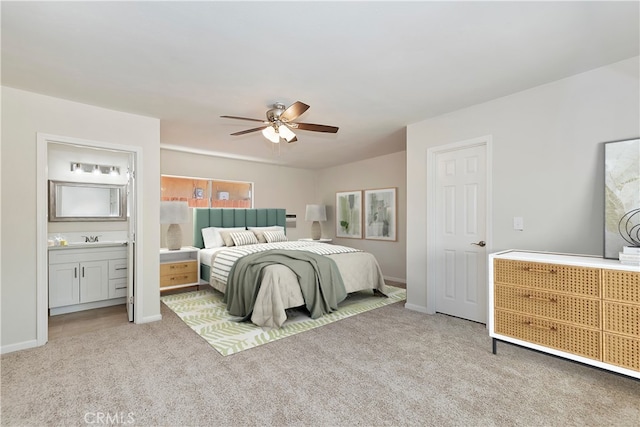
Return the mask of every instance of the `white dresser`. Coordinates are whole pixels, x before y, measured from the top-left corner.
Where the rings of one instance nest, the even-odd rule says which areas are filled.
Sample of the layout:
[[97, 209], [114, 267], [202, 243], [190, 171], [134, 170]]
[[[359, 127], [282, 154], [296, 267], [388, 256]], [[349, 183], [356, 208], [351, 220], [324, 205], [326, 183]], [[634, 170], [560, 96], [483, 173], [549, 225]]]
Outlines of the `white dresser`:
[[66, 247], [49, 247], [49, 303], [50, 315], [55, 315], [125, 303], [127, 292], [127, 269], [128, 265], [126, 244], [118, 244], [70, 246]]
[[622, 264], [618, 261], [596, 257], [521, 251], [506, 251], [489, 255], [490, 303], [489, 328], [495, 354], [497, 340], [516, 344], [634, 377], [640, 379], [640, 267]]

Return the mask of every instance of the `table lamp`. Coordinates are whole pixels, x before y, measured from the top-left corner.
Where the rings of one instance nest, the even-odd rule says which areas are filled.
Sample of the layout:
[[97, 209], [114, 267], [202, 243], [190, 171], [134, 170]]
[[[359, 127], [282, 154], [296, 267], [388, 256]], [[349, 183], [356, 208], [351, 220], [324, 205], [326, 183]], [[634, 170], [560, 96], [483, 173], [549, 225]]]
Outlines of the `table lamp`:
[[189, 221], [189, 211], [187, 202], [173, 201], [163, 201], [160, 205], [160, 224], [170, 224], [167, 233], [166, 243], [169, 250], [177, 250], [181, 248], [182, 244], [182, 231], [179, 224], [186, 223]]
[[326, 210], [325, 205], [306, 205], [306, 210], [305, 221], [312, 221], [311, 232], [311, 238], [314, 240], [319, 240], [321, 237], [321, 230], [320, 221], [326, 221]]

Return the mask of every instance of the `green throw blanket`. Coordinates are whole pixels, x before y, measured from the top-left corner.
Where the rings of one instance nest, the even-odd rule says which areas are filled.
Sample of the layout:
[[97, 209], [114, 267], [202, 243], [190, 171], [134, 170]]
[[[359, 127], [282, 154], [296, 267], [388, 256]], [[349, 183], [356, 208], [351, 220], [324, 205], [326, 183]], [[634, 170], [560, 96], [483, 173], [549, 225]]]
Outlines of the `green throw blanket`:
[[338, 309], [338, 304], [346, 298], [347, 294], [342, 278], [334, 261], [329, 258], [309, 252], [294, 250], [271, 250], [245, 256], [237, 260], [229, 273], [224, 300], [231, 315], [240, 316], [245, 320], [249, 319], [253, 310], [260, 286], [263, 268], [275, 264], [282, 264], [291, 269], [297, 276], [306, 307], [314, 319]]

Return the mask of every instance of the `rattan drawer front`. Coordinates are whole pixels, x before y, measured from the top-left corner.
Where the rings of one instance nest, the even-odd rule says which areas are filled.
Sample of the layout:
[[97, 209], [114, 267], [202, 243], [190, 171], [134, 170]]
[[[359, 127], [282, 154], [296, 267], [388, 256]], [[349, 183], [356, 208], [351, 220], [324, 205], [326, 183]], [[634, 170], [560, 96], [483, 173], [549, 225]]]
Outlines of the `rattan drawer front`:
[[636, 272], [612, 270], [604, 270], [603, 273], [604, 283], [603, 298], [607, 299], [640, 304], [640, 273]]
[[197, 272], [190, 272], [186, 273], [180, 273], [172, 275], [160, 276], [160, 286], [161, 288], [165, 287], [185, 284], [194, 283], [198, 281], [197, 276]]
[[518, 312], [581, 325], [594, 328], [600, 328], [600, 300], [576, 297], [570, 295], [544, 292], [531, 289], [499, 285], [495, 285], [495, 308], [505, 309]]
[[561, 292], [596, 297], [600, 297], [600, 270], [596, 268], [578, 267], [547, 263], [541, 263], [502, 259], [496, 259], [494, 266], [494, 280], [496, 284], [507, 284]]
[[161, 276], [177, 274], [178, 273], [188, 273], [197, 272], [197, 261], [179, 261], [181, 262], [165, 263], [160, 264], [160, 274]]
[[495, 310], [495, 329], [496, 333], [519, 339], [563, 351], [598, 360], [600, 359], [600, 348], [601, 332], [599, 331], [541, 319], [536, 317], [517, 314], [500, 310]]
[[635, 339], [614, 334], [605, 333], [604, 334], [604, 349], [603, 360], [604, 362], [638, 371], [640, 371], [640, 339]]
[[631, 336], [636, 338], [640, 338], [640, 305], [623, 304], [606, 301], [604, 301], [604, 309], [603, 313], [604, 323], [604, 331], [613, 332]]

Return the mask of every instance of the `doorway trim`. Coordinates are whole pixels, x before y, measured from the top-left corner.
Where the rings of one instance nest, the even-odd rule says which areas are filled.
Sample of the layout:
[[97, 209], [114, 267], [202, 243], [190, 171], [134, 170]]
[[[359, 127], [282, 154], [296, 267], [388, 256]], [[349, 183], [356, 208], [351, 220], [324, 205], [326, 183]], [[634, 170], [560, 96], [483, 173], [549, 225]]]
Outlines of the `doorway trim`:
[[[479, 146], [485, 146], [486, 162], [486, 210], [485, 214], [486, 226], [486, 254], [491, 253], [492, 241], [492, 135], [484, 136], [452, 143], [441, 145], [427, 149], [427, 158], [426, 162], [427, 170], [427, 223], [425, 240], [427, 244], [426, 249], [427, 265], [426, 278], [426, 313], [431, 314], [436, 314], [436, 239], [429, 236], [435, 236], [436, 230], [436, 214], [437, 204], [435, 198], [437, 183], [437, 155], [442, 153]], [[487, 305], [487, 320], [488, 316], [488, 303]], [[486, 282], [488, 287], [488, 276]]]
[[[133, 154], [133, 161], [136, 171], [135, 190], [138, 194], [142, 194], [143, 184], [141, 169], [142, 159], [142, 148], [137, 147], [42, 133], [37, 132], [36, 137], [37, 141], [36, 154], [36, 169], [37, 173], [36, 182], [36, 289], [36, 345], [41, 346], [47, 343], [48, 339], [48, 260], [47, 234], [48, 228], [48, 189], [47, 185], [48, 175], [48, 151], [49, 143], [62, 143], [94, 148], [120, 151]], [[142, 290], [141, 285], [143, 281], [141, 269], [134, 265], [135, 276], [134, 281], [134, 292], [135, 298], [134, 313], [135, 323], [141, 322], [143, 318]], [[136, 224], [142, 224], [143, 216], [140, 202], [135, 198]], [[142, 245], [135, 244], [135, 261], [136, 265], [143, 258]], [[137, 229], [136, 234], [136, 241], [139, 242], [141, 238], [141, 230]]]

